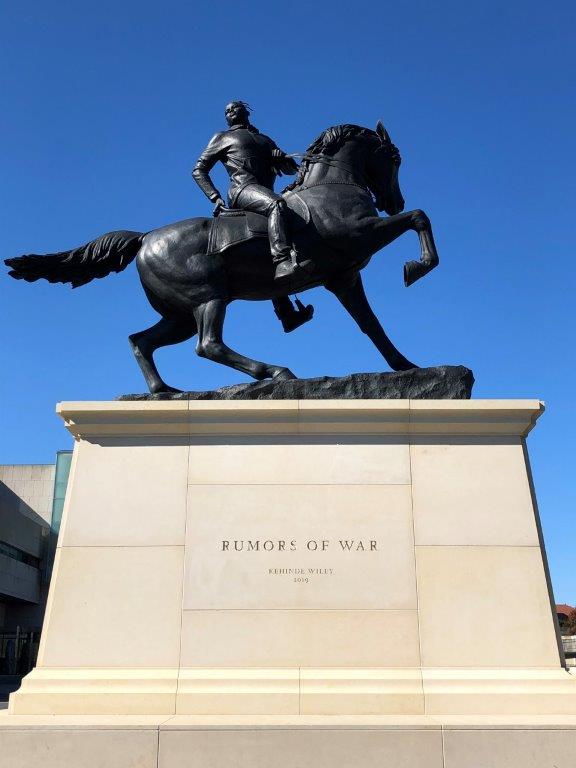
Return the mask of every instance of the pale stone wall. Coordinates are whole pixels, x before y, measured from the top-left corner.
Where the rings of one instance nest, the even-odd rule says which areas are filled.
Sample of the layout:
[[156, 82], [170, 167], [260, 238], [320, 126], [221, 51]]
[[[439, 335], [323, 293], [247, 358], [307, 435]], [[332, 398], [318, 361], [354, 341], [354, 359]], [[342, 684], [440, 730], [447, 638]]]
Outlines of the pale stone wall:
[[[0, 465], [0, 482], [9, 488], [22, 502], [18, 506], [19, 511], [24, 515], [28, 515], [32, 512], [41, 517], [48, 525], [51, 519], [55, 466], [51, 465]], [[35, 519], [33, 513], [31, 518]]]
[[[13, 553], [0, 552], [0, 593], [9, 599], [0, 618], [0, 629], [13, 631], [18, 627], [27, 630], [40, 628], [43, 616], [47, 585], [42, 583], [42, 568], [47, 551], [50, 528], [55, 469], [54, 465], [0, 465], [0, 541], [18, 551]], [[17, 558], [22, 555], [28, 556], [26, 563]]]

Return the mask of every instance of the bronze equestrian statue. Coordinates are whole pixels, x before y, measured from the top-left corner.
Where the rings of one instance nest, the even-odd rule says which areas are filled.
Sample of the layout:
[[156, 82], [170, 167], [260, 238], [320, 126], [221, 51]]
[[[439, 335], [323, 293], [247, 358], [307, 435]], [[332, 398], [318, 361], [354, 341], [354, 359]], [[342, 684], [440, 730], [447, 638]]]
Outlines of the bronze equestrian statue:
[[[193, 168], [192, 175], [202, 191], [214, 205], [214, 215], [233, 210], [250, 211], [268, 216], [268, 233], [272, 258], [275, 268], [275, 279], [278, 283], [292, 276], [298, 266], [290, 229], [287, 206], [283, 197], [275, 193], [273, 188], [276, 177], [285, 174], [293, 175], [299, 169], [294, 159], [279, 149], [273, 140], [259, 131], [250, 121], [250, 106], [241, 101], [233, 101], [225, 107], [225, 118], [229, 126], [228, 130], [215, 134]], [[305, 307], [297, 300], [299, 311], [295, 310], [288, 296], [273, 299], [275, 311], [286, 332], [290, 332], [312, 318], [314, 308], [310, 305]], [[210, 171], [218, 162], [222, 163], [230, 178], [228, 197], [229, 209], [210, 177]]]
[[[178, 392], [163, 381], [152, 358], [157, 348], [182, 342], [198, 334], [197, 354], [244, 372], [259, 380], [271, 377], [278, 380], [296, 378], [287, 367], [253, 360], [232, 350], [223, 342], [223, 329], [227, 306], [234, 300], [270, 300], [323, 285], [335, 295], [394, 370], [405, 370], [416, 367], [395, 348], [374, 314], [365, 295], [360, 274], [375, 253], [409, 230], [419, 233], [421, 260], [408, 262], [404, 268], [405, 285], [409, 285], [439, 264], [428, 216], [420, 209], [402, 213], [405, 204], [398, 183], [399, 153], [380, 122], [375, 130], [352, 125], [339, 125], [327, 129], [307, 148], [295, 183], [282, 195], [288, 208], [293, 239], [302, 265], [284, 282], [276, 283], [268, 236], [268, 219], [256, 213], [244, 212], [210, 218], [192, 218], [145, 233], [125, 231], [110, 232], [74, 250], [42, 256], [30, 255], [5, 260], [13, 277], [31, 282], [40, 279], [68, 283], [75, 287], [124, 269], [135, 259], [145, 294], [162, 319], [149, 329], [130, 335], [130, 342], [151, 393]], [[385, 211], [389, 217], [379, 217], [377, 211]]]

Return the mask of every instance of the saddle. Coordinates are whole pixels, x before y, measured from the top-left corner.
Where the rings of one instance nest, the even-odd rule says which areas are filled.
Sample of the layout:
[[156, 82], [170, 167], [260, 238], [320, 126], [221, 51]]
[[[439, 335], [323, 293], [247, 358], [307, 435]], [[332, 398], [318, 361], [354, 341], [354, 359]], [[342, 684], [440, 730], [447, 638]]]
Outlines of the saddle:
[[[255, 213], [232, 209], [224, 209], [211, 222], [208, 240], [208, 253], [221, 253], [232, 247], [255, 238], [268, 238], [268, 220], [266, 216]], [[295, 193], [289, 193], [284, 197], [288, 208], [288, 220], [291, 231], [295, 232], [305, 227], [310, 222], [310, 212], [306, 203]]]

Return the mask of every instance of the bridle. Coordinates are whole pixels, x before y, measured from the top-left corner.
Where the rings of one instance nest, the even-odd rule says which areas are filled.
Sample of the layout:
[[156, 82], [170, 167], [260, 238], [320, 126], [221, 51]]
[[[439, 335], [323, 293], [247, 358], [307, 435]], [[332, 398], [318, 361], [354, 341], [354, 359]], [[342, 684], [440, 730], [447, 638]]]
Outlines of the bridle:
[[[309, 172], [310, 167], [315, 164], [322, 164], [349, 172], [353, 176], [358, 176], [358, 169], [343, 161], [332, 158], [319, 154], [305, 154], [301, 155], [303, 164], [306, 164], [305, 175]], [[361, 179], [364, 183], [352, 181], [326, 181], [310, 184], [303, 183], [299, 188], [301, 190], [328, 184], [335, 184], [359, 187], [365, 191], [370, 192], [367, 180], [363, 174]]]
[[[308, 173], [310, 166], [318, 163], [343, 170], [347, 171], [354, 176], [358, 176], [358, 169], [343, 161], [322, 154], [294, 153], [289, 156], [302, 158], [302, 164], [306, 164], [305, 174]], [[371, 191], [375, 186], [371, 181], [370, 176], [364, 172], [361, 175], [361, 183], [350, 181], [325, 181], [312, 184], [307, 184], [303, 183], [297, 188], [301, 190], [329, 184], [336, 184], [359, 187], [371, 195], [378, 196]], [[380, 145], [372, 152], [375, 154], [385, 150], [391, 153], [391, 142], [385, 144], [381, 139]]]

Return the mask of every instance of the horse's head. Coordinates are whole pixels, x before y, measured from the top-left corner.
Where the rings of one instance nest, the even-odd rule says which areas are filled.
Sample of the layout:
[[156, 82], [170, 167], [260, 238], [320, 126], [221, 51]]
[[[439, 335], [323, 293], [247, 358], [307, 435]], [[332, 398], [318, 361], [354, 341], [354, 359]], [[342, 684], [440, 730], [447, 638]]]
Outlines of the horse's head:
[[366, 184], [374, 196], [376, 207], [391, 215], [401, 212], [404, 208], [404, 200], [400, 191], [398, 181], [398, 169], [401, 161], [399, 151], [392, 143], [381, 122], [378, 122], [376, 131], [351, 124], [336, 125], [327, 129], [308, 147], [299, 171], [298, 178], [286, 190], [296, 189], [303, 185], [344, 182], [352, 180], [356, 183]]
[[398, 172], [401, 160], [397, 147], [392, 143], [388, 134], [382, 123], [378, 121], [375, 133], [370, 131], [369, 148], [366, 155], [365, 168], [365, 175], [370, 189], [375, 197], [375, 203], [378, 210], [383, 211], [390, 215], [394, 215], [403, 211], [405, 202], [399, 187]]

